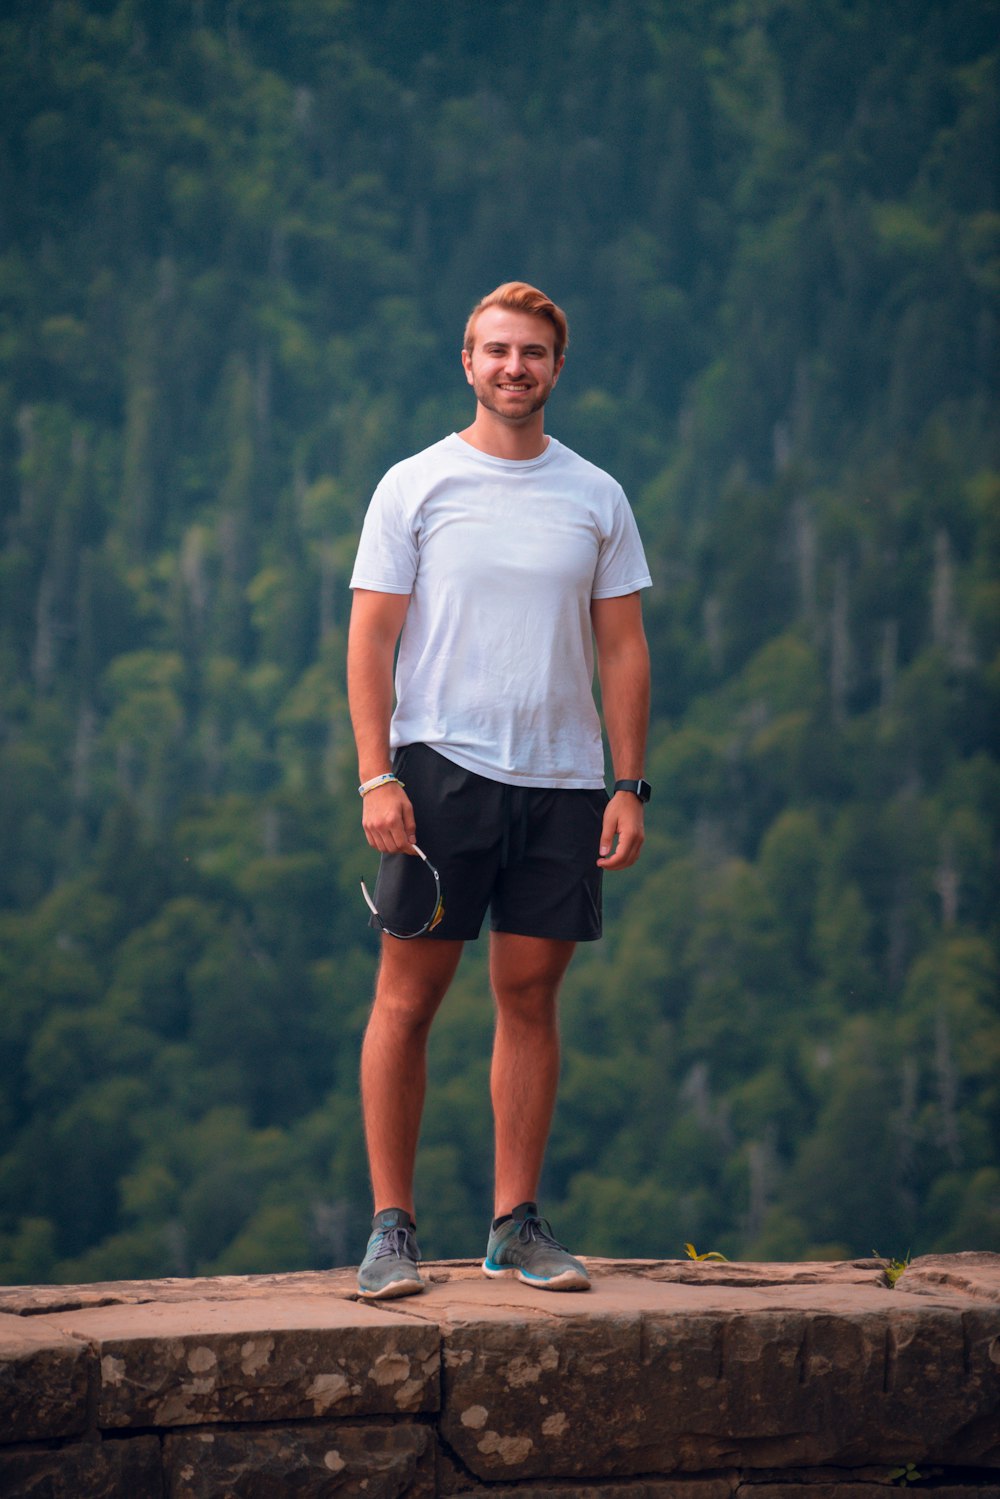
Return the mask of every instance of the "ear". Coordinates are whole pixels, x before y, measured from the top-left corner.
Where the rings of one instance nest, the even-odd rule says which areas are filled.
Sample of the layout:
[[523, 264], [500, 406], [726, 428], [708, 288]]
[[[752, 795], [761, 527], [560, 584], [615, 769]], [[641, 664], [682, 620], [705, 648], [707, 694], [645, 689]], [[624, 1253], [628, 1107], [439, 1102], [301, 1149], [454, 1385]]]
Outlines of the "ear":
[[565, 361], [565, 355], [562, 355], [554, 366], [553, 381], [553, 386], [557, 382]]
[[461, 351], [461, 357], [467, 380], [470, 385], [473, 384], [472, 361], [469, 351], [463, 347]]

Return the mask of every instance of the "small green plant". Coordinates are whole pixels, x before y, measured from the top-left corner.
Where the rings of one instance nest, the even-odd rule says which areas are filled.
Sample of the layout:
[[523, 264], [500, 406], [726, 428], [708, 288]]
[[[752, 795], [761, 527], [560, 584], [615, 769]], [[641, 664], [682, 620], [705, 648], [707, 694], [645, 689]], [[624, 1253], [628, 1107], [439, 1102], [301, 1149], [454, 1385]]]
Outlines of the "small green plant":
[[689, 1258], [694, 1261], [711, 1261], [728, 1262], [727, 1257], [722, 1253], [715, 1251], [710, 1251], [698, 1253], [692, 1243], [685, 1243], [684, 1247]]
[[908, 1250], [905, 1259], [887, 1258], [880, 1255], [876, 1249], [871, 1252], [876, 1259], [882, 1260], [885, 1274], [889, 1283], [890, 1288], [893, 1288], [900, 1277], [910, 1264], [912, 1251]]
[[915, 1463], [909, 1462], [904, 1465], [891, 1470], [888, 1476], [889, 1482], [898, 1486], [904, 1487], [921, 1481], [926, 1476], [917, 1470]]

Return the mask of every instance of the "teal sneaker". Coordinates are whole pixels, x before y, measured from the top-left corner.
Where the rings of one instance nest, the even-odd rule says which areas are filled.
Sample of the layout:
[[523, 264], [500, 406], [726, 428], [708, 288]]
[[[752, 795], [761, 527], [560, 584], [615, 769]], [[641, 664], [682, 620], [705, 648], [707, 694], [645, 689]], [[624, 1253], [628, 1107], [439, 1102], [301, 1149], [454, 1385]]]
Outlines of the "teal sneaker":
[[358, 1275], [358, 1293], [360, 1297], [372, 1299], [400, 1297], [422, 1291], [425, 1287], [418, 1270], [419, 1250], [415, 1236], [415, 1227], [405, 1209], [391, 1208], [376, 1214], [373, 1220], [373, 1229]]
[[539, 1216], [536, 1204], [529, 1202], [515, 1207], [512, 1217], [490, 1231], [487, 1254], [482, 1267], [487, 1276], [497, 1277], [512, 1274], [526, 1284], [553, 1291], [585, 1290], [590, 1288], [590, 1278], [583, 1265], [554, 1239], [547, 1221]]

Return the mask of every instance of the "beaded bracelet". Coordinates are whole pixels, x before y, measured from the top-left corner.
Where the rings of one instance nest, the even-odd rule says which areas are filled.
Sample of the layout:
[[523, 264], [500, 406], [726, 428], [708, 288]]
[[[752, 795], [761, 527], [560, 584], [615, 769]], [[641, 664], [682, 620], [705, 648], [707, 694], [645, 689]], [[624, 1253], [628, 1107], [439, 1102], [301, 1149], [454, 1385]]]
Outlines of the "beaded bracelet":
[[374, 789], [391, 782], [395, 782], [401, 786], [405, 785], [392, 771], [363, 782], [358, 788], [359, 795], [363, 798]]

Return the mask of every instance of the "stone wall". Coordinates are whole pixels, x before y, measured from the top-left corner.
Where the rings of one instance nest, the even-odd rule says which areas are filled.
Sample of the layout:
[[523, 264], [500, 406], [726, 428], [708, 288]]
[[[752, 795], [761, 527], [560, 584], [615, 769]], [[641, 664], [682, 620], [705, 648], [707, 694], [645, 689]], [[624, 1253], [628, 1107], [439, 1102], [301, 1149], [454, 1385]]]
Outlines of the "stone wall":
[[501, 1495], [508, 1499], [814, 1499], [883, 1499], [894, 1484], [954, 1499], [1000, 1493], [1000, 1255], [968, 1254], [918, 1260], [891, 1289], [879, 1262], [778, 1265], [592, 1260], [593, 1290], [557, 1295], [483, 1277], [473, 1262], [432, 1263], [425, 1295], [379, 1305], [354, 1301], [350, 1271], [0, 1290], [0, 1494], [35, 1499], [279, 1499], [330, 1495], [388, 1499]]

